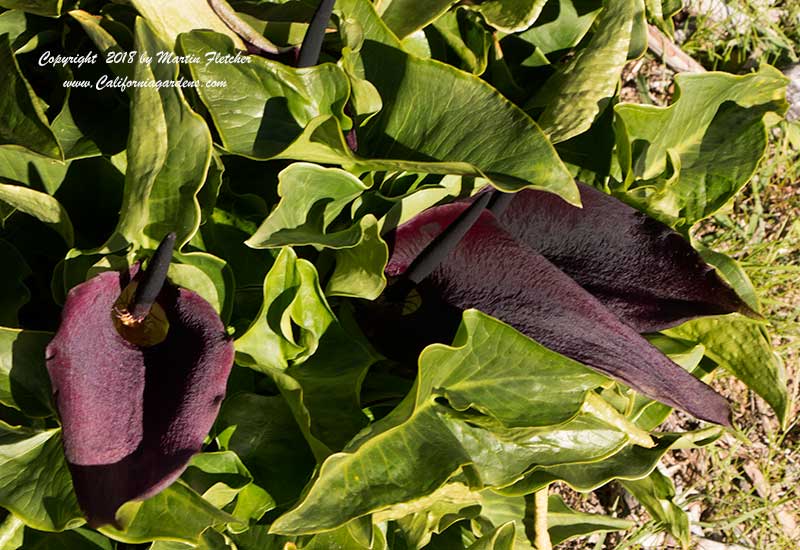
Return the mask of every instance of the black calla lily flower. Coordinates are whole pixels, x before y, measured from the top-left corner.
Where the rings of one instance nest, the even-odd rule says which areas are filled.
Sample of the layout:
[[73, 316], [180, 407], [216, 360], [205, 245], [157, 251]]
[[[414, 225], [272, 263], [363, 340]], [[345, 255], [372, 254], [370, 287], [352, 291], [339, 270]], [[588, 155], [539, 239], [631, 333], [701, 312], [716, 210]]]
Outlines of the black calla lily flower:
[[[387, 235], [392, 250], [385, 274], [398, 278], [378, 303], [360, 309], [366, 331], [389, 356], [410, 359], [429, 343], [451, 340], [464, 309], [476, 308], [503, 321], [547, 347], [622, 382], [647, 396], [711, 422], [731, 426], [728, 401], [651, 346], [639, 333], [660, 330], [703, 315], [738, 312], [757, 317], [678, 233], [623, 203], [584, 184], [579, 184], [583, 209], [572, 206], [553, 194], [527, 189], [488, 203], [488, 209], [469, 207], [471, 201], [488, 202], [482, 193], [469, 201], [438, 206], [425, 211]], [[434, 241], [447, 229], [469, 214], [477, 219], [437, 267], [415, 275]], [[409, 293], [409, 275], [416, 287]]]
[[76, 494], [90, 525], [114, 524], [117, 508], [129, 500], [143, 500], [163, 490], [181, 474], [192, 455], [198, 452], [218, 413], [234, 357], [234, 347], [216, 310], [199, 295], [165, 281], [176, 235], [168, 234], [144, 271], [138, 264], [126, 272], [104, 272], [73, 288], [67, 296], [59, 329], [47, 348], [47, 365], [62, 426], [64, 447]]

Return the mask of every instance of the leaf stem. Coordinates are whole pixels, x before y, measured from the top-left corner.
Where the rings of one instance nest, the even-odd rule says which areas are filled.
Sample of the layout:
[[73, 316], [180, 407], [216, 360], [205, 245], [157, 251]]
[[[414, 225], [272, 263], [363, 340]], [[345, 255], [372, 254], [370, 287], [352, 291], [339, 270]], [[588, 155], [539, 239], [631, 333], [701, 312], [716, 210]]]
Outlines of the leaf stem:
[[552, 545], [548, 530], [548, 506], [549, 484], [534, 493], [534, 516], [535, 546], [536, 550], [552, 550]]
[[275, 55], [291, 51], [294, 47], [279, 47], [272, 43], [254, 29], [237, 15], [234, 9], [224, 0], [207, 0], [209, 5], [222, 22], [245, 42], [250, 46], [265, 53]]

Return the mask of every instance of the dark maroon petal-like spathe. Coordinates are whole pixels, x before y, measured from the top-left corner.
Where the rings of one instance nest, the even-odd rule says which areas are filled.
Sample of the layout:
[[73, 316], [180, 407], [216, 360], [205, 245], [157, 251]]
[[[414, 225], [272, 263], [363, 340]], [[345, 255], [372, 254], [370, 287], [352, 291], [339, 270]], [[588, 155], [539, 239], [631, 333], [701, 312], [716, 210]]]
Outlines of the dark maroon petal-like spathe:
[[503, 227], [515, 238], [543, 255], [596, 297], [624, 322], [639, 332], [652, 332], [675, 326], [687, 320], [702, 316], [738, 312], [748, 315], [757, 316], [701, 257], [683, 237], [668, 227], [614, 198], [587, 185], [578, 183], [583, 208], [576, 208], [553, 194], [534, 190], [524, 190], [518, 193], [498, 218]]
[[72, 289], [67, 297], [59, 330], [47, 348], [47, 365], [62, 423], [64, 447], [78, 499], [91, 525], [114, 523], [117, 508], [126, 501], [144, 499], [161, 491], [180, 475], [191, 456], [199, 450], [216, 417], [233, 361], [234, 348], [218, 315], [211, 305], [195, 293], [166, 283], [157, 300], [170, 324], [166, 340], [151, 347], [139, 347], [125, 340], [117, 331], [112, 320], [112, 307], [130, 278], [128, 274], [105, 272]]
[[[428, 328], [433, 334], [452, 324], [453, 311], [476, 308], [505, 322], [547, 347], [619, 380], [646, 395], [714, 423], [730, 425], [730, 413], [727, 401], [710, 388], [670, 360], [619, 319], [598, 300], [544, 257], [515, 239], [503, 229], [489, 212], [485, 212], [455, 249], [418, 288], [422, 297], [438, 297], [447, 307], [430, 306], [397, 321], [402, 325], [414, 325], [416, 335], [423, 335]], [[401, 275], [425, 246], [466, 208], [466, 204], [451, 204], [430, 209], [397, 229], [394, 235], [394, 249], [386, 270], [389, 275]], [[391, 321], [385, 327], [392, 330]], [[373, 326], [371, 332], [380, 331]]]

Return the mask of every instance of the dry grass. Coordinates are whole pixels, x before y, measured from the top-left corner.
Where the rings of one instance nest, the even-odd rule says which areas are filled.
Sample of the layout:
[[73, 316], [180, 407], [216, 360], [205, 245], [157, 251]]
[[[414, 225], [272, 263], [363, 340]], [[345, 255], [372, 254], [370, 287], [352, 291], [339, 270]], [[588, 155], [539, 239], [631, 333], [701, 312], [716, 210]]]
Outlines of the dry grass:
[[[771, 410], [742, 383], [731, 377], [720, 377], [714, 386], [734, 404], [735, 421], [749, 442], [727, 435], [709, 448], [671, 452], [661, 465], [674, 481], [677, 493], [676, 500], [692, 519], [693, 547], [699, 550], [795, 550], [800, 547], [800, 330], [800, 125], [782, 124], [772, 129], [769, 150], [757, 174], [729, 209], [700, 225], [696, 236], [713, 249], [727, 253], [740, 262], [758, 290], [764, 314], [770, 320], [774, 347], [785, 363], [789, 390], [793, 405], [788, 426], [783, 431]], [[610, 514], [635, 520], [639, 526], [631, 533], [590, 538], [560, 545], [561, 549], [619, 549], [680, 548], [621, 487], [612, 484], [593, 495], [576, 495], [564, 486], [555, 488], [573, 505], [588, 512]], [[673, 73], [656, 60], [646, 58], [629, 63], [623, 74], [622, 101], [666, 105], [674, 94]], [[693, 44], [707, 44], [710, 34], [701, 34]], [[800, 2], [787, 8], [794, 13], [800, 12]], [[763, 48], [763, 44], [750, 44], [739, 49]], [[680, 415], [674, 415], [675, 427], [680, 427]], [[723, 46], [730, 52], [730, 36]], [[778, 58], [773, 47], [770, 61]], [[790, 29], [795, 38], [797, 28]]]
[[[735, 550], [743, 548], [762, 550], [796, 550], [800, 545], [800, 352], [800, 181], [800, 154], [789, 143], [785, 125], [774, 130], [769, 153], [758, 174], [728, 211], [702, 224], [697, 233], [706, 244], [739, 260], [758, 289], [764, 312], [771, 323], [774, 347], [785, 362], [790, 394], [794, 403], [787, 429], [782, 430], [772, 411], [742, 383], [730, 376], [718, 379], [714, 386], [733, 403], [735, 421], [749, 441], [743, 441], [727, 435], [711, 446], [703, 449], [674, 451], [666, 456], [661, 467], [675, 482], [678, 502], [691, 518], [695, 548], [702, 550]], [[587, 512], [614, 515], [634, 520], [640, 526], [632, 532], [621, 535], [615, 534], [562, 544], [560, 549], [663, 549], [680, 547], [651, 520], [644, 509], [619, 486], [612, 484], [591, 495], [578, 495], [563, 486], [556, 488], [570, 504]], [[672, 429], [679, 429], [691, 420], [677, 413], [670, 420]]]
[[741, 262], [760, 294], [764, 312], [772, 325], [773, 345], [786, 364], [788, 385], [793, 404], [788, 429], [781, 430], [772, 412], [742, 384], [730, 378], [723, 379], [721, 385], [735, 405], [736, 421], [751, 443], [747, 444], [727, 436], [699, 456], [713, 475], [690, 480], [686, 487], [687, 498], [700, 512], [698, 525], [715, 538], [753, 548], [774, 550], [795, 549], [800, 545], [800, 429], [798, 422], [798, 386], [800, 382], [800, 226], [800, 188], [798, 174], [800, 155], [790, 142], [787, 124], [773, 129], [769, 153], [759, 172], [728, 213], [717, 216], [699, 230], [707, 244], [732, 256]]

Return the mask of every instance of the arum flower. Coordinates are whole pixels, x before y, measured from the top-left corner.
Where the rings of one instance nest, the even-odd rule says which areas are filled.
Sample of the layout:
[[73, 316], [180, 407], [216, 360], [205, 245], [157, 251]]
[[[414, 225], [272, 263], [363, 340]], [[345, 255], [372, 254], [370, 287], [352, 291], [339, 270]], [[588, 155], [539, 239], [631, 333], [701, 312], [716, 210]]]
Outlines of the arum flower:
[[[431, 208], [397, 228], [388, 238], [392, 250], [385, 274], [400, 279], [386, 291], [382, 301], [364, 312], [366, 330], [388, 355], [409, 357], [431, 342], [451, 340], [463, 309], [476, 308], [507, 323], [543, 345], [622, 382], [648, 396], [707, 421], [730, 426], [730, 409], [726, 400], [653, 347], [638, 333], [662, 330], [698, 316], [736, 312], [756, 315], [678, 233], [623, 203], [584, 184], [579, 184], [583, 208], [573, 207], [555, 195], [530, 189], [490, 202], [489, 192], [477, 196], [472, 205], [465, 201]], [[451, 251], [443, 258], [435, 258], [434, 245], [450, 240]]]
[[165, 237], [144, 271], [138, 263], [127, 272], [104, 272], [73, 288], [67, 296], [59, 329], [47, 348], [47, 367], [52, 383], [55, 400], [62, 424], [64, 448], [77, 498], [91, 525], [114, 524], [117, 508], [127, 501], [145, 499], [163, 490], [183, 472], [191, 456], [198, 452], [219, 410], [234, 357], [234, 347], [217, 312], [202, 297], [165, 280], [175, 240], [174, 232]]

